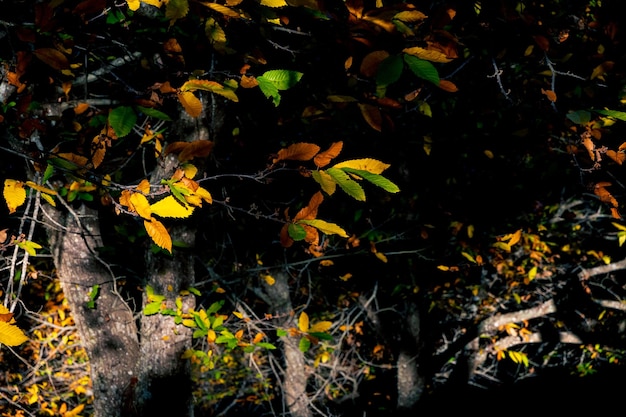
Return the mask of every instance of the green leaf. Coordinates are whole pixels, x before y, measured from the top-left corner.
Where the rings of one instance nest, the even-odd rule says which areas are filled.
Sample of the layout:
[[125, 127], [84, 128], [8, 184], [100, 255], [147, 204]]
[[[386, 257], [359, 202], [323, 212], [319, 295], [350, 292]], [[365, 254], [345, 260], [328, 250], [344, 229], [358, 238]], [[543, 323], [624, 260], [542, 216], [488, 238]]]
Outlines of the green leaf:
[[185, 17], [189, 11], [189, 7], [188, 0], [169, 0], [166, 5], [165, 17], [173, 21]]
[[270, 343], [264, 342], [260, 342], [255, 344], [256, 346], [267, 349], [272, 350], [276, 349], [276, 346]]
[[168, 121], [172, 121], [172, 120], [169, 115], [161, 111], [151, 108], [139, 106], [137, 106], [137, 110], [149, 117], [152, 117], [159, 120]]
[[433, 64], [428, 61], [423, 60], [416, 57], [408, 54], [404, 54], [404, 60], [407, 64], [411, 71], [417, 76], [438, 86], [440, 81], [440, 79], [437, 71]]
[[276, 330], [277, 337], [284, 337], [288, 334], [287, 330], [279, 328], [279, 329]]
[[581, 110], [577, 111], [570, 112], [566, 115], [567, 119], [568, 119], [574, 123], [580, 125], [585, 125], [590, 122], [591, 118], [591, 113], [588, 111], [584, 110]]
[[256, 79], [259, 84], [260, 91], [262, 91], [266, 98], [272, 98], [272, 103], [277, 107], [280, 103], [281, 97], [277, 87], [270, 81], [265, 78], [261, 76]]
[[593, 110], [596, 112], [600, 114], [614, 118], [622, 121], [626, 121], [626, 112], [611, 110]]
[[197, 289], [193, 287], [189, 287], [188, 290], [191, 293], [197, 296], [200, 296], [201, 294], [201, 292]]
[[22, 241], [17, 244], [18, 246], [19, 247], [28, 253], [32, 256], [36, 256], [36, 249], [38, 249], [42, 248], [42, 246], [34, 242], [30, 241]]
[[224, 300], [220, 300], [220, 301], [215, 302], [211, 305], [207, 311], [207, 315], [210, 315], [215, 313], [221, 309], [224, 303]]
[[309, 220], [298, 220], [298, 223], [306, 224], [315, 228], [328, 235], [336, 234], [347, 239], [349, 236], [344, 229], [333, 223], [329, 223], [325, 221], [317, 219], [311, 219]]
[[160, 301], [156, 301], [146, 305], [143, 311], [143, 314], [147, 316], [153, 315], [159, 312], [161, 306], [161, 302]]
[[371, 173], [367, 171], [354, 169], [350, 168], [343, 168], [342, 170], [356, 175], [383, 189], [388, 192], [392, 193], [396, 193], [400, 191], [399, 187], [395, 184], [386, 178], [381, 175]]
[[311, 344], [310, 340], [304, 337], [300, 339], [299, 345], [299, 349], [301, 352], [306, 353], [309, 349], [311, 345]]
[[321, 171], [315, 170], [311, 172], [313, 178], [321, 187], [323, 191], [330, 195], [334, 194], [336, 187], [337, 183], [324, 171], [320, 170]]
[[401, 56], [395, 55], [391, 55], [382, 61], [379, 66], [377, 71], [376, 78], [376, 84], [379, 86], [387, 86], [397, 81], [400, 77], [402, 73], [404, 65]]
[[330, 168], [325, 171], [335, 180], [342, 190], [352, 197], [359, 201], [365, 201], [366, 199], [364, 191], [362, 187], [355, 181], [350, 178], [348, 174], [341, 169], [335, 168]]
[[299, 241], [303, 240], [306, 236], [306, 230], [301, 226], [297, 224], [289, 224], [288, 227], [288, 233], [291, 238], [295, 241]]
[[329, 333], [313, 332], [309, 332], [309, 335], [322, 340], [333, 340], [333, 339], [332, 335], [328, 334]]
[[299, 82], [303, 74], [303, 73], [295, 71], [285, 70], [271, 70], [265, 72], [262, 76], [258, 77], [257, 76], [257, 80], [262, 79], [273, 84], [278, 90], [286, 90], [292, 87]]
[[137, 119], [137, 116], [134, 110], [129, 106], [121, 106], [112, 110], [109, 114], [108, 120], [110, 125], [113, 129], [118, 137], [123, 137], [129, 134], [136, 123]]

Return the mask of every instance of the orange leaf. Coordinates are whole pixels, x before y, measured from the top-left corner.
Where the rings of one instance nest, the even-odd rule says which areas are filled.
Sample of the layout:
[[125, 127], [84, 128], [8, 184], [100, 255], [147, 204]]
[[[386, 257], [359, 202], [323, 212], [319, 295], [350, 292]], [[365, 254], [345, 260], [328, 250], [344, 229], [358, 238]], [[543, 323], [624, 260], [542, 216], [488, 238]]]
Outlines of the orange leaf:
[[314, 219], [317, 217], [317, 213], [319, 206], [323, 201], [323, 194], [318, 190], [312, 197], [307, 207], [304, 208], [299, 211], [294, 218], [294, 220], [310, 219]]
[[548, 99], [548, 100], [552, 102], [556, 102], [557, 98], [556, 94], [554, 91], [550, 90], [544, 90], [542, 87], [541, 92], [541, 93], [545, 95]]
[[626, 161], [626, 154], [623, 152], [616, 152], [612, 150], [608, 150], [606, 153], [607, 156], [620, 165], [622, 165], [624, 161], [625, 159]]
[[315, 155], [319, 152], [320, 148], [318, 145], [307, 143], [295, 143], [286, 148], [279, 150], [277, 157], [272, 161], [275, 163], [282, 160], [295, 160], [304, 161], [312, 159]]
[[288, 232], [289, 224], [284, 224], [280, 232], [280, 242], [283, 247], [287, 248], [292, 246], [294, 242], [292, 238], [290, 237]]
[[606, 182], [600, 182], [595, 185], [594, 190], [594, 194], [596, 194], [602, 202], [610, 204], [616, 209], [619, 205], [617, 201], [612, 195], [605, 187], [611, 186], [613, 184]]
[[241, 88], [252, 88], [258, 86], [259, 84], [255, 77], [252, 76], [242, 75], [240, 83]]
[[171, 238], [164, 225], [156, 219], [152, 218], [151, 221], [144, 220], [144, 224], [146, 231], [156, 245], [162, 248], [168, 250], [171, 254], [172, 248], [172, 243]]
[[340, 141], [339, 142], [335, 142], [330, 145], [329, 149], [323, 152], [321, 152], [314, 157], [314, 162], [317, 167], [321, 168], [329, 164], [332, 159], [336, 158], [341, 151], [344, 142]]
[[87, 103], [81, 102], [83, 103], [78, 103], [74, 108], [74, 113], [77, 115], [79, 115], [83, 113], [88, 109], [89, 109], [90, 105]]
[[109, 140], [106, 136], [98, 135], [93, 140], [91, 145], [91, 149], [92, 153], [91, 158], [94, 168], [96, 168], [103, 162], [106, 151], [106, 148]]
[[545, 37], [540, 35], [533, 36], [533, 37], [538, 46], [545, 52], [547, 52], [550, 48], [550, 44], [549, 40]]
[[42, 61], [54, 69], [59, 70], [69, 69], [70, 67], [69, 61], [65, 55], [59, 51], [53, 48], [41, 48], [33, 51], [34, 55]]
[[447, 92], [456, 92], [458, 91], [458, 87], [453, 83], [447, 80], [440, 80], [439, 87], [443, 90]]
[[197, 117], [201, 114], [202, 110], [202, 103], [193, 93], [189, 91], [179, 92], [178, 97], [180, 102], [183, 107], [188, 114], [193, 117]]
[[582, 141], [582, 142], [584, 146], [587, 150], [591, 159], [591, 160], [595, 160], [595, 145], [593, 141], [588, 137], [585, 137]]

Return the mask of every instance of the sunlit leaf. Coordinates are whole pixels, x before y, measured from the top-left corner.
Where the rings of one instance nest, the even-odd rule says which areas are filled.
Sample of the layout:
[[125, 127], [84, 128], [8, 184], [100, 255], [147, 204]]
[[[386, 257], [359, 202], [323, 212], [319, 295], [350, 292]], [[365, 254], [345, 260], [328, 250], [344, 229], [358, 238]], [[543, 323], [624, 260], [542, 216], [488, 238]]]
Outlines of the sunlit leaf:
[[388, 192], [392, 193], [396, 193], [400, 191], [399, 187], [395, 184], [386, 178], [380, 175], [372, 173], [368, 171], [355, 169], [346, 167], [343, 167], [342, 170], [346, 172], [354, 174], [383, 189]]
[[7, 204], [9, 211], [9, 215], [15, 212], [17, 208], [21, 206], [25, 202], [26, 198], [26, 191], [24, 187], [24, 183], [11, 179], [5, 179], [4, 184], [3, 196]]
[[324, 198], [321, 192], [317, 191], [311, 198], [308, 205], [299, 211], [294, 218], [294, 220], [315, 219], [317, 216], [318, 209]]
[[194, 206], [186, 206], [181, 203], [174, 197], [170, 195], [151, 205], [150, 208], [152, 214], [162, 217], [184, 218], [188, 217], [192, 214], [194, 210]]
[[322, 168], [330, 163], [330, 161], [338, 156], [341, 151], [343, 146], [343, 141], [332, 143], [328, 149], [315, 155], [314, 160], [315, 165], [319, 168]]
[[144, 220], [144, 225], [147, 233], [156, 245], [164, 249], [165, 249], [171, 253], [172, 247], [172, 243], [171, 238], [167, 230], [163, 224], [152, 217], [151, 221]]
[[132, 107], [128, 106], [120, 106], [111, 110], [108, 120], [110, 125], [113, 129], [118, 137], [123, 137], [129, 134], [132, 130], [137, 120], [137, 116], [135, 112]]
[[321, 322], [317, 322], [310, 326], [309, 331], [309, 333], [322, 333], [326, 332], [331, 328], [333, 323], [330, 321], [319, 321]]
[[303, 75], [303, 73], [297, 71], [287, 70], [277, 70], [273, 70], [267, 71], [261, 76], [256, 78], [260, 83], [260, 79], [266, 80], [270, 82], [279, 90], [286, 90], [292, 87], [297, 83], [298, 83]]
[[381, 174], [385, 170], [391, 166], [378, 160], [370, 158], [363, 158], [361, 159], [348, 160], [337, 164], [332, 167], [334, 168], [341, 169], [345, 168], [349, 168], [357, 170], [365, 171], [369, 172], [373, 174]]
[[16, 326], [0, 320], [0, 343], [9, 346], [17, 346], [27, 341], [28, 338], [21, 329]]
[[287, 227], [287, 231], [289, 235], [294, 241], [300, 241], [305, 239], [306, 237], [306, 231], [301, 225], [290, 223]]
[[613, 110], [593, 110], [597, 113], [617, 119], [622, 121], [626, 121], [626, 112]]
[[323, 191], [329, 195], [333, 195], [336, 189], [337, 184], [330, 175], [329, 175], [324, 171], [311, 171], [312, 177], [321, 187]]
[[300, 315], [298, 321], [298, 329], [302, 332], [307, 332], [309, 329], [309, 318], [306, 312], [302, 311]]
[[147, 199], [143, 194], [139, 193], [132, 193], [130, 196], [130, 200], [136, 212], [143, 218], [150, 221], [151, 215], [151, 209], [150, 204]]
[[347, 239], [350, 236], [341, 227], [333, 223], [329, 223], [325, 221], [317, 219], [311, 219], [309, 220], [299, 220], [298, 223], [305, 224], [313, 227], [328, 235], [336, 234]]
[[40, 249], [43, 247], [39, 244], [31, 241], [26, 240], [18, 243], [17, 244], [18, 248], [19, 247], [28, 253], [32, 256], [36, 256], [36, 249]]
[[365, 201], [366, 199], [364, 191], [362, 187], [355, 181], [350, 178], [348, 174], [342, 170], [334, 167], [329, 169], [325, 171], [333, 178], [333, 179], [339, 186], [342, 190], [352, 197], [359, 201]]
[[225, 16], [230, 17], [238, 18], [241, 15], [239, 13], [225, 6], [218, 3], [208, 2], [201, 2], [199, 3]]
[[231, 100], [231, 101], [238, 102], [238, 98], [233, 90], [218, 83], [213, 81], [205, 80], [192, 80], [184, 83], [180, 88], [180, 92], [194, 91], [198, 90], [207, 91], [218, 94]]
[[166, 6], [165, 17], [171, 21], [174, 21], [178, 19], [182, 18], [186, 16], [189, 10], [188, 0], [168, 0]]
[[263, 77], [257, 77], [256, 82], [262, 92], [266, 98], [271, 98], [274, 106], [278, 106], [280, 103], [281, 97], [278, 89], [275, 84]]
[[291, 145], [286, 148], [279, 150], [276, 158], [274, 158], [273, 163], [283, 160], [291, 160], [306, 161], [311, 159], [319, 152], [320, 148], [318, 145], [309, 143], [296, 143]]
[[198, 117], [202, 112], [202, 103], [190, 90], [185, 92], [181, 92], [177, 95], [180, 102], [186, 112], [192, 117]]
[[287, 6], [287, 4], [285, 0], [261, 0], [261, 5], [273, 8], [278, 8]]
[[309, 339], [304, 337], [300, 339], [299, 344], [299, 350], [304, 353], [305, 353], [310, 349], [311, 343]]
[[267, 285], [271, 286], [275, 284], [276, 281], [275, 278], [268, 274], [266, 274], [262, 276]]

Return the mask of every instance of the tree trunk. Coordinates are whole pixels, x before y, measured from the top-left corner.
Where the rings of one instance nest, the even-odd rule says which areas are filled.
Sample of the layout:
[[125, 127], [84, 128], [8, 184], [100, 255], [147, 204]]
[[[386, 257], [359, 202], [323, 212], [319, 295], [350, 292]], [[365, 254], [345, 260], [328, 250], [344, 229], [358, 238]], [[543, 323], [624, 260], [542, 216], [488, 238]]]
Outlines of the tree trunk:
[[420, 344], [420, 319], [419, 312], [415, 304], [409, 303], [406, 314], [406, 318], [403, 337], [403, 347], [400, 351], [397, 361], [397, 390], [398, 392], [397, 405], [398, 410], [409, 410], [413, 409], [421, 397], [424, 386], [424, 382], [423, 377], [419, 375], [418, 363], [417, 359], [419, 354]]
[[[282, 339], [285, 367], [282, 382], [282, 392], [284, 396], [284, 401], [291, 417], [311, 417], [312, 415], [306, 388], [309, 375], [306, 365], [304, 355], [299, 349], [299, 339], [288, 335]], [[281, 317], [285, 317], [285, 321], [281, 324], [285, 328], [297, 327], [292, 314], [293, 310], [288, 283], [288, 275], [281, 271], [274, 275], [275, 281], [273, 285], [264, 284], [264, 288], [270, 308]]]
[[[132, 406], [127, 401], [126, 393], [132, 386], [137, 374], [136, 366], [139, 355], [137, 331], [132, 312], [116, 290], [115, 279], [104, 263], [99, 260], [95, 249], [102, 245], [97, 211], [82, 205], [77, 212], [72, 213], [46, 208], [47, 217], [45, 222], [51, 250], [63, 291], [68, 302], [80, 336], [89, 358], [94, 397], [95, 417], [118, 417], [132, 414]], [[100, 285], [93, 309], [87, 305], [89, 291], [96, 285]]]

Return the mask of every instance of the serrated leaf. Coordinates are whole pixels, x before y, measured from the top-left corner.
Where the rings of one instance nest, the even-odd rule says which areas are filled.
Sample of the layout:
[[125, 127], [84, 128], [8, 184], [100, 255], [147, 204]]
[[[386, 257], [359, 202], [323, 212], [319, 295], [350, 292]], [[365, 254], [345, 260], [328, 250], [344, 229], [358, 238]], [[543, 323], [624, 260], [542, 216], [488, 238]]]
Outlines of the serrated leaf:
[[129, 134], [132, 130], [135, 125], [137, 120], [137, 116], [135, 112], [132, 107], [128, 106], [120, 106], [115, 108], [109, 113], [108, 120], [109, 124], [114, 131], [117, 136], [121, 138]]
[[366, 199], [364, 191], [362, 187], [355, 181], [350, 178], [347, 173], [340, 169], [332, 167], [326, 170], [327, 174], [331, 176], [341, 189], [349, 195], [359, 201], [365, 201]]
[[296, 143], [284, 148], [280, 149], [277, 154], [277, 157], [273, 159], [273, 163], [283, 160], [291, 160], [306, 161], [312, 159], [320, 151], [320, 147], [318, 145], [309, 143]]
[[199, 3], [223, 15], [228, 17], [239, 18], [240, 14], [237, 12], [225, 6], [218, 3], [208, 2], [201, 2]]
[[171, 253], [172, 249], [172, 243], [171, 238], [167, 230], [163, 224], [152, 217], [151, 221], [144, 220], [144, 226], [148, 235], [158, 247], [165, 249]]
[[405, 53], [423, 60], [439, 63], [447, 63], [453, 60], [449, 58], [443, 53], [435, 50], [430, 50], [419, 47], [412, 47], [410, 48], [406, 48], [402, 51]]
[[312, 219], [310, 220], [299, 220], [298, 223], [306, 224], [317, 229], [325, 234], [329, 235], [336, 234], [342, 237], [347, 238], [349, 237], [345, 230], [339, 226], [333, 223], [329, 223], [325, 221], [317, 219]]
[[319, 207], [323, 201], [324, 198], [321, 192], [317, 191], [311, 198], [308, 205], [299, 211], [294, 218], [294, 220], [309, 219], [315, 219], [317, 216], [317, 212]]
[[261, 76], [256, 78], [256, 82], [257, 82], [260, 89], [266, 98], [271, 98], [273, 104], [277, 107], [280, 103], [281, 97], [278, 89], [274, 83], [264, 77]]
[[626, 121], [626, 112], [611, 110], [593, 110], [597, 113], [617, 119], [622, 121]]
[[404, 54], [404, 59], [408, 66], [411, 71], [417, 76], [438, 86], [439, 86], [440, 82], [439, 74], [433, 64], [428, 61], [420, 59], [414, 56], [408, 54]]
[[299, 82], [304, 73], [296, 71], [286, 70], [277, 69], [279, 70], [270, 70], [265, 72], [261, 77], [257, 77], [257, 79], [262, 78], [268, 81], [274, 85], [278, 90], [286, 90], [292, 87]]
[[329, 195], [333, 195], [336, 190], [336, 183], [331, 176], [324, 171], [311, 171], [312, 177], [321, 187], [323, 191]]
[[302, 332], [307, 332], [309, 329], [309, 318], [307, 313], [303, 311], [300, 315], [298, 321], [298, 329]]
[[17, 208], [21, 206], [25, 202], [26, 198], [26, 191], [24, 187], [24, 183], [20, 181], [15, 180], [11, 179], [5, 179], [4, 184], [3, 195], [6, 203], [9, 210], [9, 215], [15, 212]]
[[51, 195], [57, 195], [57, 191], [42, 186], [35, 183], [31, 181], [26, 181], [26, 183], [25, 184], [31, 188], [41, 192], [44, 193]]
[[180, 102], [184, 109], [190, 116], [195, 118], [199, 117], [202, 112], [202, 103], [193, 93], [189, 91], [179, 92], [177, 96]]
[[192, 214], [194, 210], [194, 206], [186, 206], [182, 204], [174, 197], [170, 195], [159, 201], [151, 205], [150, 208], [152, 214], [162, 217], [184, 218], [188, 217]]
[[20, 328], [15, 325], [2, 321], [0, 321], [0, 343], [9, 346], [17, 346], [27, 341], [29, 339]]
[[370, 104], [366, 103], [358, 103], [359, 110], [364, 119], [370, 127], [379, 132], [382, 132], [382, 125], [383, 119], [382, 114], [379, 108]]
[[402, 73], [403, 69], [403, 61], [401, 57], [397, 55], [392, 55], [381, 61], [377, 69], [376, 76], [376, 84], [379, 86], [387, 86], [392, 84], [396, 82], [400, 77]]
[[143, 194], [139, 193], [132, 193], [129, 199], [135, 211], [143, 218], [150, 221], [151, 215], [151, 209], [150, 204], [147, 199]]
[[369, 172], [373, 174], [381, 174], [385, 170], [391, 166], [375, 159], [367, 158], [359, 159], [345, 161], [337, 164], [332, 167], [341, 169], [346, 168], [350, 168]]
[[288, 229], [287, 229], [289, 236], [290, 237], [295, 241], [300, 241], [304, 239], [305, 239], [306, 235], [307, 234], [305, 229], [301, 226], [297, 224], [288, 224]]
[[400, 191], [399, 187], [397, 185], [386, 178], [380, 175], [372, 173], [368, 171], [344, 167], [342, 170], [349, 173], [354, 174], [383, 189], [388, 192], [392, 193], [396, 193]]

